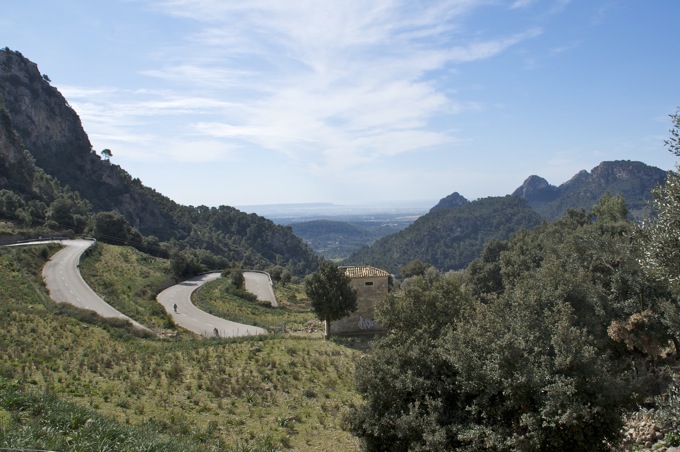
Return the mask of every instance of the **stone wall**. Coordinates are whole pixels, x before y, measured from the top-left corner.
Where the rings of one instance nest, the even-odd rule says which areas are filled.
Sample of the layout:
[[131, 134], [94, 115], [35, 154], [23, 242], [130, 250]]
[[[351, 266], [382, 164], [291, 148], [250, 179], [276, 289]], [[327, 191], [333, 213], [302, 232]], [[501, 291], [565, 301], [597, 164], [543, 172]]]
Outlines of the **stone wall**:
[[352, 278], [351, 283], [351, 287], [357, 291], [357, 311], [344, 318], [331, 323], [331, 335], [346, 335], [371, 334], [383, 331], [374, 319], [374, 310], [375, 304], [385, 296], [389, 290], [389, 276], [371, 276], [367, 277]]

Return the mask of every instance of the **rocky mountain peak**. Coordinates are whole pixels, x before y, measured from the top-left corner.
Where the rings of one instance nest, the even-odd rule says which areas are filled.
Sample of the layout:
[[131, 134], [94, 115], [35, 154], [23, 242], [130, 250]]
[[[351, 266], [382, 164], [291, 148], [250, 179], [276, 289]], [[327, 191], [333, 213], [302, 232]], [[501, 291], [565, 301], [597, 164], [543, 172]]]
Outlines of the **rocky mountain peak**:
[[449, 208], [454, 208], [459, 207], [465, 205], [469, 203], [469, 201], [457, 192], [455, 192], [441, 199], [430, 211], [431, 212], [441, 209]]
[[539, 201], [548, 202], [554, 200], [559, 195], [557, 187], [551, 185], [543, 178], [536, 175], [531, 175], [526, 179], [522, 185], [511, 194], [532, 202], [541, 202]]
[[665, 179], [665, 172], [657, 168], [635, 161], [604, 161], [590, 171], [582, 170], [558, 187], [549, 185], [545, 180], [537, 176], [531, 176], [512, 194], [527, 200], [533, 208], [549, 219], [556, 219], [565, 213], [568, 208], [575, 209], [582, 208], [588, 210], [595, 204], [605, 192], [623, 195], [633, 218], [643, 218], [647, 213], [647, 202], [650, 197], [651, 190], [656, 186], [663, 183]]

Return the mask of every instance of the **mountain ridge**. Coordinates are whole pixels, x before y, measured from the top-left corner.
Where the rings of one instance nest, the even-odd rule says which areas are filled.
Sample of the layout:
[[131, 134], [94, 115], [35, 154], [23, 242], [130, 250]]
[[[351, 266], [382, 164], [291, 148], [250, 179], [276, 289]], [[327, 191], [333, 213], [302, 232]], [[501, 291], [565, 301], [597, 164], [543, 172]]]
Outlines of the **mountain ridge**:
[[548, 220], [554, 220], [565, 214], [568, 209], [578, 209], [582, 208], [588, 210], [607, 192], [613, 195], [623, 195], [632, 218], [638, 221], [649, 215], [648, 203], [651, 199], [651, 193], [652, 189], [664, 183], [667, 172], [639, 161], [622, 160], [604, 161], [589, 171], [581, 170], [570, 179], [559, 186], [550, 185], [544, 178], [534, 175], [530, 176], [511, 194], [527, 200], [530, 206]]
[[[101, 157], [93, 148], [77, 114], [57, 89], [51, 85], [47, 76], [41, 75], [37, 65], [18, 52], [0, 48], [0, 155], [2, 163], [0, 167], [0, 217], [43, 227], [64, 227], [81, 232], [86, 229], [96, 230], [95, 218], [107, 222], [109, 236], [125, 229], [119, 243], [128, 243], [131, 235], [138, 244], [144, 235], [157, 249], [159, 241], [167, 244], [168, 251], [173, 253], [192, 250], [194, 255], [184, 260], [205, 260], [205, 266], [230, 263], [259, 268], [277, 265], [288, 267], [292, 274], [303, 274], [315, 268], [319, 260], [311, 249], [287, 227], [275, 225], [272, 221], [254, 214], [247, 214], [232, 207], [182, 206], [143, 184], [120, 167]], [[125, 224], [119, 224], [117, 215], [121, 215]]]
[[[639, 221], [649, 215], [649, 202], [653, 188], [664, 183], [667, 172], [640, 162], [622, 160], [602, 162], [590, 171], [582, 170], [558, 187], [549, 184], [546, 179], [532, 174], [510, 195], [503, 197], [490, 197], [469, 201], [456, 192], [443, 198], [426, 214], [404, 229], [389, 236], [383, 237], [370, 245], [365, 245], [350, 255], [343, 263], [350, 264], [363, 263], [382, 267], [396, 273], [411, 260], [420, 260], [433, 265], [441, 270], [461, 270], [482, 252], [484, 244], [490, 240], [506, 240], [519, 229], [530, 229], [545, 221], [552, 221], [562, 216], [570, 209], [589, 211], [605, 193], [623, 196], [632, 219]], [[497, 215], [504, 217], [504, 221], [498, 221]], [[510, 197], [518, 202], [509, 202]]]

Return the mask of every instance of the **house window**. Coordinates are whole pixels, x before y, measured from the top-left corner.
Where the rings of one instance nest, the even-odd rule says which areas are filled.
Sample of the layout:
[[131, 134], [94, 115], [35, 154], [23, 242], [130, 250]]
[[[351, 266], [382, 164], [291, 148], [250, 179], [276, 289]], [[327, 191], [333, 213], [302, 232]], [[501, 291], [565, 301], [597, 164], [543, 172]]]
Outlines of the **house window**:
[[373, 282], [371, 281], [367, 281], [366, 283], [365, 281], [365, 286], [372, 286], [373, 284]]

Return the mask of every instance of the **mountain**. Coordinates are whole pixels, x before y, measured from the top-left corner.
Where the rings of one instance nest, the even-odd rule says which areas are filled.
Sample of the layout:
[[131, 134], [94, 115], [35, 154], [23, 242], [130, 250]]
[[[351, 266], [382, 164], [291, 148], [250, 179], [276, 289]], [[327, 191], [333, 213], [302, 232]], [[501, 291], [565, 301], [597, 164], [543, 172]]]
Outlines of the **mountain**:
[[625, 200], [631, 216], [638, 221], [648, 215], [648, 204], [651, 198], [651, 192], [653, 188], [665, 182], [666, 172], [658, 168], [634, 161], [607, 161], [600, 164], [589, 172], [582, 170], [569, 180], [558, 187], [551, 185], [544, 179], [534, 175], [529, 177], [513, 194], [526, 200], [529, 204], [533, 208], [545, 218], [551, 220], [559, 218], [569, 209], [582, 209], [590, 210], [606, 191], [613, 195], [621, 194]]
[[532, 175], [524, 181], [523, 185], [516, 190], [511, 194], [526, 199], [532, 207], [553, 201], [559, 197], [559, 189], [551, 185], [544, 179], [536, 175]]
[[[232, 207], [182, 206], [143, 184], [119, 166], [100, 156], [93, 148], [77, 114], [57, 89], [50, 84], [49, 77], [41, 75], [36, 64], [23, 57], [21, 53], [0, 48], [0, 189], [4, 189], [0, 201], [0, 216], [17, 221], [14, 204], [19, 203], [28, 225], [76, 229], [93, 228], [93, 214], [113, 211], [108, 220], [120, 214], [135, 233], [124, 237], [140, 241], [139, 234], [169, 244], [167, 248], [177, 251], [191, 249], [209, 253], [235, 263], [258, 267], [273, 265], [288, 266], [293, 273], [302, 274], [316, 267], [317, 259], [312, 250], [288, 229], [255, 214], [247, 214]], [[77, 206], [78, 212], [64, 211]]]
[[469, 201], [458, 193], [459, 192], [455, 192], [441, 199], [430, 211], [431, 212], [441, 209], [453, 208], [458, 207], [465, 205], [469, 203]]
[[461, 269], [478, 256], [486, 242], [492, 239], [504, 240], [521, 228], [532, 228], [544, 220], [554, 220], [562, 216], [569, 209], [584, 209], [589, 211], [606, 192], [623, 195], [632, 218], [639, 220], [648, 215], [648, 202], [653, 188], [664, 183], [666, 175], [664, 171], [640, 162], [622, 161], [603, 162], [590, 171], [581, 171], [568, 181], [558, 187], [551, 185], [542, 177], [532, 175], [510, 195], [503, 198], [487, 198], [470, 202], [456, 192], [442, 199], [430, 211], [404, 230], [378, 240], [372, 245], [362, 247], [344, 261], [348, 264], [369, 264], [384, 268], [395, 273], [408, 262], [417, 259], [433, 265], [441, 270]]
[[363, 247], [346, 259], [344, 264], [368, 264], [383, 268], [398, 275], [399, 269], [411, 261], [417, 259], [431, 264], [441, 270], [457, 270], [463, 268], [480, 254], [486, 242], [492, 239], [505, 240], [513, 233], [522, 228], [533, 228], [542, 222], [541, 217], [529, 205], [526, 200], [510, 195], [503, 197], [491, 197], [460, 204], [449, 208], [443, 207], [435, 209], [415, 220], [410, 226], [399, 232], [382, 238], [371, 245]]

